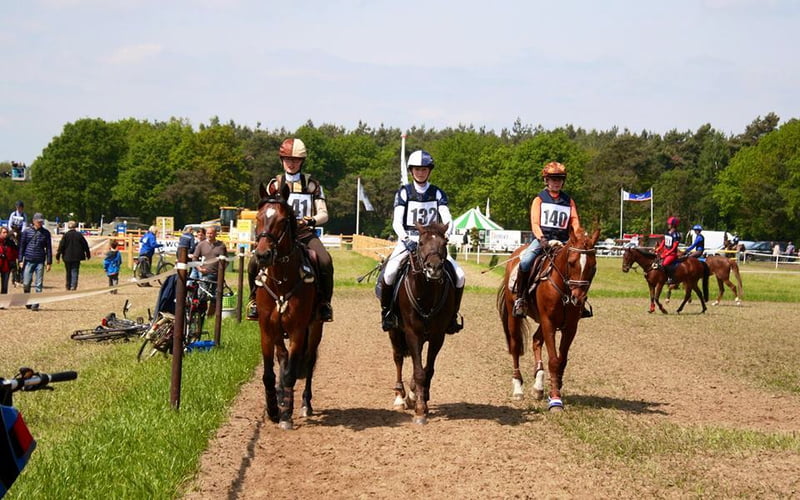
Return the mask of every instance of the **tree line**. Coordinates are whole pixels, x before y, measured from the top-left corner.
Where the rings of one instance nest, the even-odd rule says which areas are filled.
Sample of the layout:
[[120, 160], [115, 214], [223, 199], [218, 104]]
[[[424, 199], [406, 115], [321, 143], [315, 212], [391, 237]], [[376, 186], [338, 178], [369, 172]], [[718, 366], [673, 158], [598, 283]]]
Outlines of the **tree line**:
[[[584, 226], [599, 220], [604, 237], [614, 237], [619, 233], [620, 189], [637, 194], [653, 188], [655, 229], [660, 232], [668, 215], [680, 216], [684, 230], [697, 222], [709, 229], [735, 231], [744, 239], [796, 239], [800, 205], [800, 121], [792, 119], [780, 125], [779, 116], [771, 113], [753, 120], [741, 134], [727, 135], [706, 124], [694, 131], [636, 132], [614, 128], [602, 131], [567, 126], [549, 130], [524, 124], [518, 119], [511, 128], [496, 132], [464, 125], [439, 130], [416, 126], [408, 131], [406, 153], [422, 147], [436, 159], [431, 181], [447, 191], [454, 216], [490, 200], [491, 218], [507, 229], [529, 229], [529, 202], [544, 187], [539, 173], [546, 162], [559, 160], [569, 168], [565, 190], [577, 200]], [[308, 157], [304, 170], [319, 179], [325, 190], [331, 216], [326, 232], [350, 234], [355, 230], [357, 176], [361, 178], [375, 212], [361, 211], [360, 228], [366, 234], [385, 236], [391, 234], [392, 203], [400, 178], [400, 129], [359, 123], [353, 131], [333, 124], [316, 125], [310, 121], [296, 130], [251, 128], [213, 118], [195, 129], [187, 120], [174, 118], [164, 122], [129, 119], [114, 122], [85, 118], [65, 125], [61, 134], [50, 142], [31, 166], [31, 180], [23, 184], [0, 178], [3, 202], [11, 208], [16, 198], [25, 199], [29, 211], [40, 211], [51, 219], [72, 214], [75, 219], [93, 223], [116, 216], [136, 216], [147, 222], [160, 215], [175, 216], [176, 226], [218, 217], [220, 206], [256, 207], [259, 185], [281, 171], [277, 150], [284, 137], [300, 137], [307, 145]], [[648, 233], [650, 229], [650, 203], [625, 203], [624, 232]]]

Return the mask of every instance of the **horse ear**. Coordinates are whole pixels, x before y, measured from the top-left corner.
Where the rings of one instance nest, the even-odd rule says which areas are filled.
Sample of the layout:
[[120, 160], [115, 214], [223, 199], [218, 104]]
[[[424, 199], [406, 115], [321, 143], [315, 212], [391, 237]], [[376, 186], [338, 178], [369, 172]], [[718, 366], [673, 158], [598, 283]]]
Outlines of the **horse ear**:
[[260, 182], [259, 185], [259, 193], [260, 199], [263, 199], [267, 197], [267, 191], [265, 186], [263, 182]]
[[590, 238], [591, 246], [594, 247], [600, 236], [600, 230], [599, 226], [596, 226]]
[[283, 184], [283, 185], [279, 194], [283, 199], [284, 200], [288, 200], [291, 192], [288, 184]]

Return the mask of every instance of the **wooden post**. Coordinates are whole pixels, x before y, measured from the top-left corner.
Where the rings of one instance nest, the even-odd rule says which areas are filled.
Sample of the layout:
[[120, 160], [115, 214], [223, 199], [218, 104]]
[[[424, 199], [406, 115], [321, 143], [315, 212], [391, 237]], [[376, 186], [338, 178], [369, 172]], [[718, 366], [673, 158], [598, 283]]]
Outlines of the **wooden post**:
[[215, 314], [216, 318], [215, 322], [214, 339], [215, 346], [219, 347], [221, 343], [222, 305], [222, 298], [225, 279], [224, 278], [227, 261], [227, 256], [223, 255], [218, 257], [217, 266], [217, 280], [215, 298]]
[[236, 314], [237, 322], [241, 324], [242, 316], [243, 291], [244, 283], [243, 285], [244, 267], [244, 259], [245, 255], [241, 247], [240, 247], [238, 256], [239, 260], [238, 271], [238, 286], [236, 304]]
[[180, 239], [177, 254], [176, 271], [177, 269], [175, 318], [173, 329], [172, 362], [170, 393], [170, 403], [173, 409], [178, 410], [180, 405], [183, 347], [185, 328], [185, 309], [188, 250], [194, 237], [190, 234], [183, 234]]

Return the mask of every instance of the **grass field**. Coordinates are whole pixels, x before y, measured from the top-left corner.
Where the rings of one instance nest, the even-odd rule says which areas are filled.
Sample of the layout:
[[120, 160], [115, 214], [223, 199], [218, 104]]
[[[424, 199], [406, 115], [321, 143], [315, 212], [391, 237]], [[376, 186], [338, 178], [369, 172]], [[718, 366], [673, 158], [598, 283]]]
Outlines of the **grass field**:
[[[197, 470], [199, 456], [227, 415], [228, 409], [242, 384], [251, 378], [260, 361], [257, 325], [226, 320], [223, 325], [223, 348], [185, 356], [181, 410], [174, 411], [168, 406], [170, 363], [160, 358], [137, 364], [138, 343], [74, 344], [14, 353], [20, 359], [0, 359], [0, 374], [11, 375], [21, 361], [42, 370], [53, 365], [81, 373], [77, 382], [60, 384], [56, 391], [17, 395], [15, 399], [39, 445], [30, 463], [6, 498], [175, 498]], [[795, 434], [733, 430], [716, 427], [688, 428], [667, 424], [652, 425], [601, 410], [589, 399], [577, 403], [571, 417], [558, 421], [564, 436], [584, 445], [592, 456], [621, 462], [625, 467], [669, 463], [670, 457], [703, 453], [752, 456], [761, 453], [798, 453], [800, 440]], [[800, 394], [800, 371], [795, 360], [800, 348], [795, 339], [786, 343], [764, 342], [755, 347], [743, 333], [727, 334], [722, 325], [709, 325], [710, 345], [704, 346], [721, 372], [740, 377], [743, 370], [754, 386], [791, 395]], [[590, 297], [606, 306], [605, 314], [630, 315], [612, 299], [640, 299], [642, 313], [647, 305], [647, 287], [640, 273], [621, 273], [619, 259], [601, 259]], [[746, 302], [800, 302], [800, 272], [776, 272], [770, 264], [749, 264], [742, 269]], [[374, 282], [356, 283], [356, 277], [368, 271], [375, 262], [352, 252], [334, 251], [336, 287], [345, 297], [370, 293]], [[486, 277], [469, 286], [467, 292], [482, 301], [491, 300], [502, 275], [502, 266], [481, 275], [490, 262], [463, 262], [470, 274]], [[706, 316], [680, 316], [687, 330], [708, 323]], [[82, 277], [102, 273], [98, 261], [82, 266]], [[759, 308], [737, 308], [735, 317], [750, 318]], [[657, 327], [660, 315], [642, 317]], [[778, 338], [779, 332], [764, 332], [768, 338]], [[703, 496], [702, 486], [695, 485], [696, 493]], [[62, 280], [60, 272], [47, 278]], [[692, 481], [678, 475], [676, 481]], [[724, 300], [733, 301], [729, 290]]]

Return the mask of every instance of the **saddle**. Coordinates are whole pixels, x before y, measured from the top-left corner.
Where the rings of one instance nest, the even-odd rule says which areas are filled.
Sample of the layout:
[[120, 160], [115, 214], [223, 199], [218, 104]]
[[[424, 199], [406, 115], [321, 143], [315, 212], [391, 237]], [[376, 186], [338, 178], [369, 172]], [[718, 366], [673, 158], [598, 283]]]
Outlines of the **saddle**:
[[[392, 309], [394, 310], [398, 297], [400, 286], [411, 268], [409, 257], [411, 253], [406, 253], [400, 265], [396, 279], [392, 287]], [[449, 260], [445, 260], [444, 265], [447, 278], [454, 287], [457, 279], [454, 266]], [[377, 298], [381, 299], [382, 289], [383, 277], [387, 260], [381, 268], [377, 279], [374, 291]]]
[[[556, 247], [551, 250], [545, 250], [535, 257], [529, 274], [531, 279], [528, 280], [528, 289], [523, 291], [523, 295], [529, 299], [535, 297], [535, 291], [539, 282], [545, 280], [549, 276], [552, 271], [553, 265], [552, 260], [548, 258], [549, 263], [547, 266], [543, 266], [544, 261], [550, 252], [557, 252], [561, 249], [561, 245], [552, 245]], [[515, 293], [519, 293], [518, 286], [518, 280], [516, 276], [511, 291]], [[517, 275], [522, 272], [517, 265], [516, 271]]]

